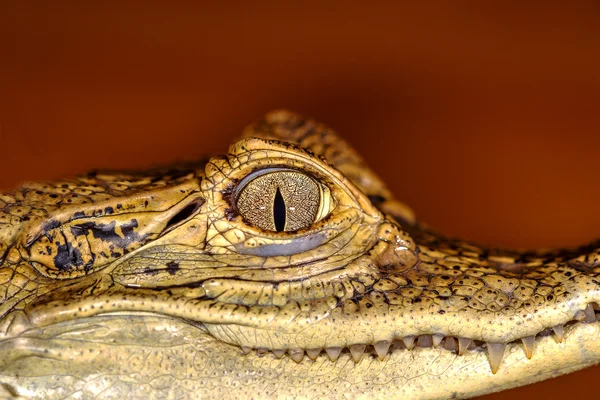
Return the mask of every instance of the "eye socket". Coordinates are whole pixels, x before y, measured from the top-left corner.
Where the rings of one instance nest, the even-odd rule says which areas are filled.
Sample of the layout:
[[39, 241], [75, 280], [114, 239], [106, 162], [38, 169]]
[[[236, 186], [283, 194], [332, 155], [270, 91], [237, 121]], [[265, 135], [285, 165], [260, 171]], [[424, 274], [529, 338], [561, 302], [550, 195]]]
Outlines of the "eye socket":
[[265, 230], [278, 232], [285, 231], [294, 231], [308, 227], [324, 217], [329, 211], [331, 200], [329, 190], [307, 174], [294, 170], [278, 169], [280, 170], [266, 170], [253, 176], [248, 177], [248, 182], [242, 181], [241, 186], [236, 198], [238, 211], [243, 218], [251, 224]]

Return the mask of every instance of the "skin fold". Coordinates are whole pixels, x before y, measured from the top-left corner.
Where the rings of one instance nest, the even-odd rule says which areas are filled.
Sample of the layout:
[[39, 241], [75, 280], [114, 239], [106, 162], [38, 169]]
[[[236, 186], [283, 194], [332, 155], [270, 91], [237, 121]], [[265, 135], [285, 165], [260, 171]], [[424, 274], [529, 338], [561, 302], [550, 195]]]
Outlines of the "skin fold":
[[143, 172], [97, 172], [59, 182], [29, 183], [0, 198], [0, 398], [224, 398], [377, 398], [428, 399], [467, 398], [532, 383], [597, 364], [600, 359], [600, 325], [596, 316], [600, 294], [599, 243], [568, 250], [525, 252], [487, 249], [439, 235], [417, 221], [411, 210], [393, 197], [383, 183], [368, 169], [359, 155], [326, 126], [286, 111], [275, 111], [246, 129], [227, 154], [187, 164]]

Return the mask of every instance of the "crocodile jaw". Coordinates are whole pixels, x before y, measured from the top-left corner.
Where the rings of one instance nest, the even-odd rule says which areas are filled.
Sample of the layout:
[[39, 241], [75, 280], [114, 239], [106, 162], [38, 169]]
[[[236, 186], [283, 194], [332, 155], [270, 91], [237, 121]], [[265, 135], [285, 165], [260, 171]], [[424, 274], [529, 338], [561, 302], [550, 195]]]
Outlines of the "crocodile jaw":
[[[502, 368], [495, 374], [490, 373], [487, 353], [483, 351], [470, 351], [461, 356], [443, 349], [415, 347], [412, 351], [392, 351], [381, 361], [373, 356], [366, 356], [356, 364], [349, 353], [343, 353], [333, 362], [323, 353], [315, 359], [297, 363], [287, 356], [279, 359], [272, 354], [250, 353], [244, 356], [239, 348], [214, 339], [202, 328], [177, 319], [156, 315], [136, 314], [110, 314], [65, 322], [30, 331], [20, 337], [2, 341], [0, 351], [7, 356], [0, 361], [4, 389], [24, 395], [59, 399], [67, 393], [93, 398], [108, 393], [127, 396], [133, 383], [137, 386], [136, 394], [193, 397], [244, 398], [248, 396], [267, 397], [316, 397], [342, 398], [349, 396], [361, 398], [416, 399], [467, 398], [532, 383], [571, 372], [597, 363], [600, 358], [600, 322], [574, 324], [566, 328], [564, 341], [559, 344], [552, 335], [536, 339], [535, 356], [528, 360], [522, 347], [515, 343], [507, 345]], [[38, 383], [43, 381], [50, 370], [55, 377], [53, 383], [40, 392]]]

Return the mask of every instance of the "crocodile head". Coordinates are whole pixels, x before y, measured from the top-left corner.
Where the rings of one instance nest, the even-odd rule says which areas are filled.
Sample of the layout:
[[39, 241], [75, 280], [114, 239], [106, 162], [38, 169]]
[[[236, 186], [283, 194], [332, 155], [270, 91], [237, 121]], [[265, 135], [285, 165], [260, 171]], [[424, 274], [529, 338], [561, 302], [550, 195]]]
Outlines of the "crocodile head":
[[27, 185], [0, 197], [0, 394], [45, 398], [80, 397], [208, 397], [212, 398], [275, 397], [464, 398], [531, 383], [600, 362], [600, 323], [595, 320], [600, 296], [599, 244], [566, 251], [516, 252], [486, 249], [438, 235], [416, 221], [411, 211], [395, 199], [352, 149], [325, 126], [281, 110], [248, 128], [227, 155], [148, 173], [92, 173], [72, 180]]

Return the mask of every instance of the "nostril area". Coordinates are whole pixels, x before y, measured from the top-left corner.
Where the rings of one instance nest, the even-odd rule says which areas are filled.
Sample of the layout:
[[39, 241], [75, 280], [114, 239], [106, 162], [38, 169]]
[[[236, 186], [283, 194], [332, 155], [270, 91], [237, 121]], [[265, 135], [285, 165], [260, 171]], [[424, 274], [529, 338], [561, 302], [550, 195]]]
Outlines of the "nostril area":
[[165, 231], [175, 226], [188, 219], [192, 216], [197, 213], [197, 212], [204, 203], [204, 199], [198, 199], [193, 202], [189, 204], [182, 209], [173, 216], [168, 222], [165, 227]]

